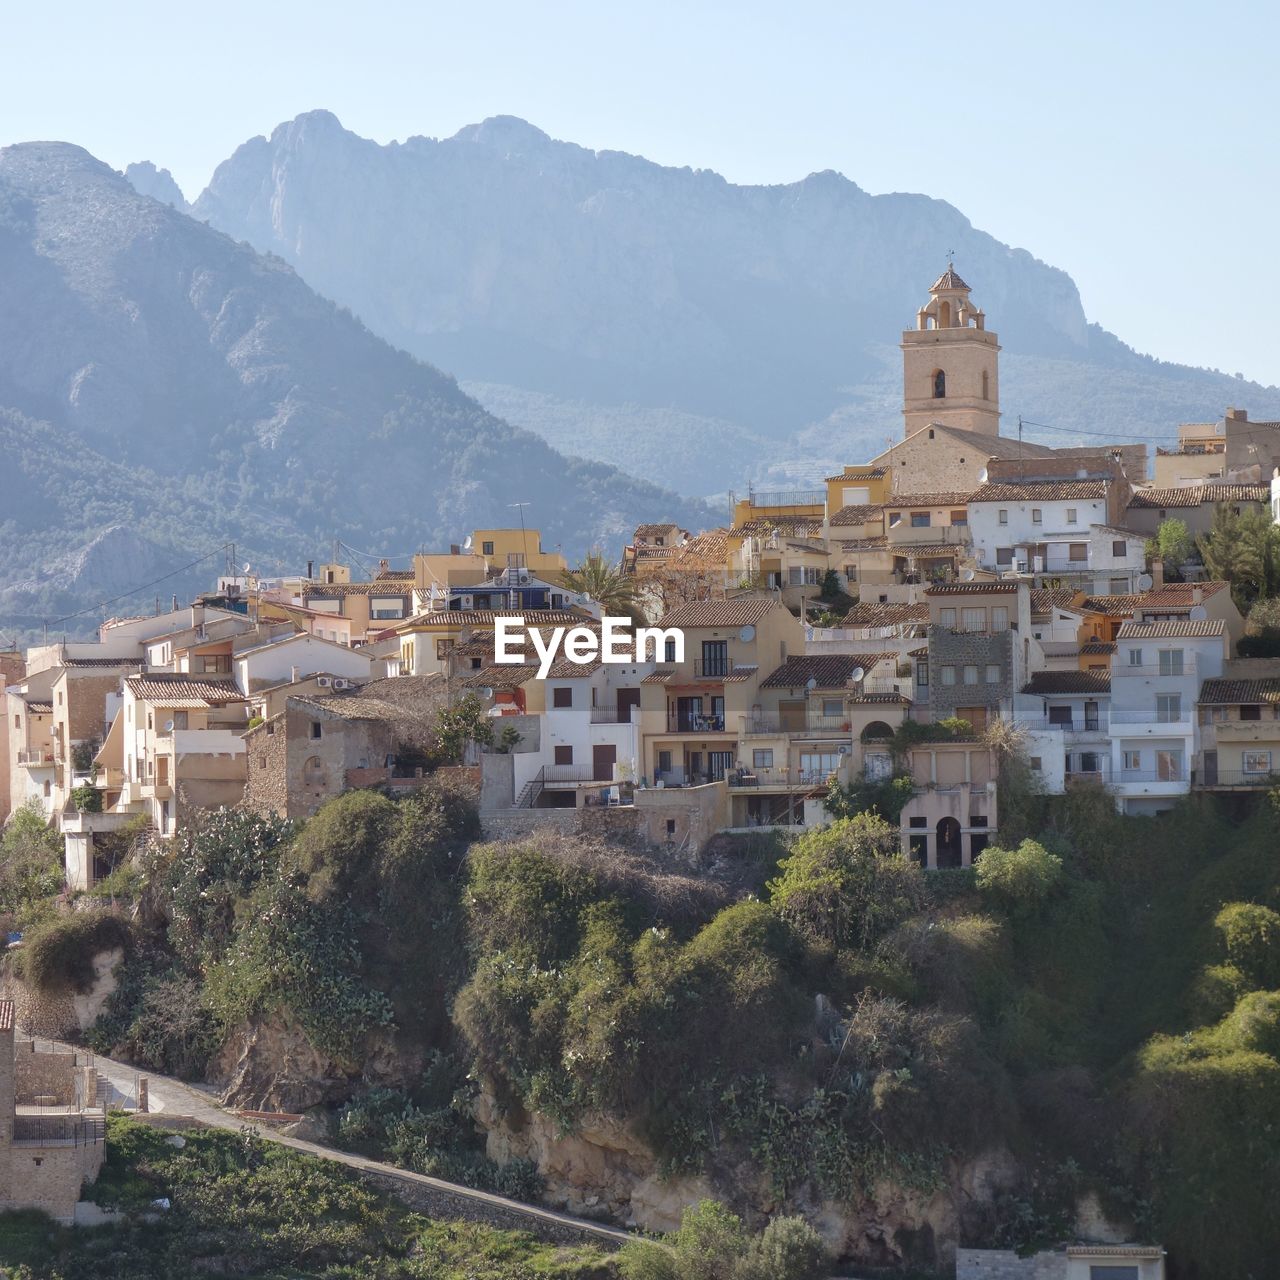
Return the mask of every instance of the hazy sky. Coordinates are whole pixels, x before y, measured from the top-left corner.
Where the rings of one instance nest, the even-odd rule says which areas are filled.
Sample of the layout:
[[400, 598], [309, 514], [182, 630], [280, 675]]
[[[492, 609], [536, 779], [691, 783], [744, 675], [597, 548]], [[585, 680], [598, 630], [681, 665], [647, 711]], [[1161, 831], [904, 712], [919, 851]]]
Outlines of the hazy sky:
[[116, 167], [144, 158], [171, 169], [190, 198], [238, 143], [310, 108], [329, 107], [352, 130], [383, 142], [416, 134], [443, 136], [491, 114], [519, 114], [559, 139], [642, 154], [661, 163], [711, 168], [738, 182], [785, 182], [819, 169], [837, 169], [871, 192], [918, 191], [951, 201], [979, 227], [1070, 272], [1080, 287], [1087, 314], [1142, 351], [1280, 384], [1277, 325], [1261, 325], [1257, 262], [1271, 255], [1278, 195], [1275, 78], [1280, 7], [1274, 3], [972, 3], [734, 3], [511, 0], [399, 3], [151, 3], [105, 4], [0, 5], [0, 144], [38, 138], [75, 141]]

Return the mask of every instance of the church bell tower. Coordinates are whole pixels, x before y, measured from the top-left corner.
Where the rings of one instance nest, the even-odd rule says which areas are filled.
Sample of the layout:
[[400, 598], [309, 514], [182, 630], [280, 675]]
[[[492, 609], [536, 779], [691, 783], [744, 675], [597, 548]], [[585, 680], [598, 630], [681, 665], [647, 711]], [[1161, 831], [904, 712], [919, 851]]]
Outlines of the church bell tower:
[[970, 289], [950, 265], [930, 289], [930, 301], [918, 311], [916, 328], [903, 331], [904, 387], [903, 412], [906, 437], [932, 424], [941, 424], [992, 436], [999, 434], [998, 359], [999, 347], [996, 334], [985, 327], [985, 314], [970, 300]]

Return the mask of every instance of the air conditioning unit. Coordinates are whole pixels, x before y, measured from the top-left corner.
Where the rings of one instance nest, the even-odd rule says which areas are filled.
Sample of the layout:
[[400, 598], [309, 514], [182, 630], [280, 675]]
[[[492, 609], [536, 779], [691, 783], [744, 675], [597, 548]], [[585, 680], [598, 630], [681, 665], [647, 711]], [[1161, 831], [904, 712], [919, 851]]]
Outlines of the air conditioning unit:
[[343, 690], [347, 688], [349, 684], [348, 680], [344, 678], [334, 678], [332, 682], [332, 687], [336, 690]]
[[461, 602], [460, 606], [462, 609], [471, 610], [474, 606], [474, 597], [470, 594], [465, 594], [460, 597]]
[[329, 688], [333, 683], [332, 679], [327, 676], [319, 676], [317, 679], [317, 686], [323, 688]]

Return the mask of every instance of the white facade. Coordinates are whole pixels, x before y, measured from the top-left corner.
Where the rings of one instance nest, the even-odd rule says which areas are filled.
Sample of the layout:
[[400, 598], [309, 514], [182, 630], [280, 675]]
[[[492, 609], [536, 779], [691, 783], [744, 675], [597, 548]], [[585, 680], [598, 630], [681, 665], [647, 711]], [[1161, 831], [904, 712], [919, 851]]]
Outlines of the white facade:
[[1121, 812], [1132, 814], [1156, 813], [1171, 807], [1176, 798], [1190, 790], [1190, 770], [1199, 745], [1196, 709], [1202, 680], [1221, 676], [1229, 647], [1225, 627], [1221, 621], [1193, 621], [1185, 623], [1129, 623], [1121, 628], [1112, 662], [1110, 730], [1111, 780]]
[[1027, 751], [1045, 794], [1061, 794], [1072, 781], [1085, 780], [1109, 784], [1111, 780], [1110, 693], [1100, 691], [1070, 692], [1020, 693], [1015, 702], [1015, 725], [1026, 733]]
[[245, 651], [235, 656], [233, 666], [237, 687], [244, 693], [322, 672], [340, 677], [363, 681], [370, 679], [372, 655], [308, 634], [299, 634]]

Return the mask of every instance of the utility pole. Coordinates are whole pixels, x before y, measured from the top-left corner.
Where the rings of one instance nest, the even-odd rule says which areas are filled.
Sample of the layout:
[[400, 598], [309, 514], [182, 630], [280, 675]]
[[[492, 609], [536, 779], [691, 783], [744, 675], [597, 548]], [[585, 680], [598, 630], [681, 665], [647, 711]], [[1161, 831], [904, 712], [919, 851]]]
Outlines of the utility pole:
[[520, 517], [522, 536], [522, 550], [524, 558], [524, 569], [528, 569], [527, 533], [525, 519], [524, 508], [529, 504], [526, 500], [514, 503], [508, 505], [511, 507], [518, 508], [520, 512]]

